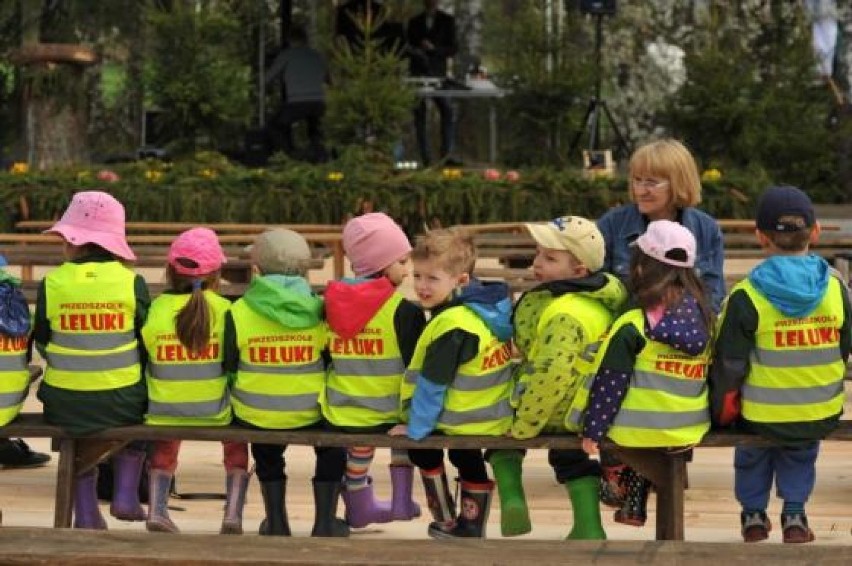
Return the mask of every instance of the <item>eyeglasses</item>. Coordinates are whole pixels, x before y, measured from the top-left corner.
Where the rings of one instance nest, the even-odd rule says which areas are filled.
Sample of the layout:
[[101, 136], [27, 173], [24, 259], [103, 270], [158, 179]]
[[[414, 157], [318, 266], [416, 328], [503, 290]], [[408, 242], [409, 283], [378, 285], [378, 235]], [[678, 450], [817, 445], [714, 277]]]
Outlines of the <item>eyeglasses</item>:
[[660, 189], [670, 184], [668, 180], [646, 179], [636, 178], [632, 178], [631, 182], [634, 187], [640, 187], [653, 190]]

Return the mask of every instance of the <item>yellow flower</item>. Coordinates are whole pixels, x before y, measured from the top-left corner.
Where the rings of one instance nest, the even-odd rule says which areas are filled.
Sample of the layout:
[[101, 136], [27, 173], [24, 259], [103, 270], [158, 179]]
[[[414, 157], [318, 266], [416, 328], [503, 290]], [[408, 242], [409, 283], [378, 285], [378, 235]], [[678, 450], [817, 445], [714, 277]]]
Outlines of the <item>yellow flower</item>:
[[162, 177], [163, 173], [159, 171], [155, 170], [147, 170], [145, 173], [145, 178], [149, 181], [153, 183], [159, 182]]
[[216, 178], [218, 174], [215, 170], [207, 168], [205, 168], [199, 173], [204, 177], [210, 179]]
[[12, 165], [11, 170], [12, 175], [23, 175], [29, 172], [29, 168], [28, 163], [24, 162], [17, 162]]
[[721, 172], [715, 168], [705, 170], [702, 174], [701, 179], [704, 181], [714, 182], [720, 180], [722, 176]]
[[330, 172], [327, 177], [328, 181], [338, 182], [342, 180], [343, 180], [344, 176], [342, 172], [338, 172], [334, 171], [336, 172]]
[[77, 173], [77, 177], [76, 175], [78, 181], [84, 181], [90, 178], [91, 176], [91, 172], [86, 170]]

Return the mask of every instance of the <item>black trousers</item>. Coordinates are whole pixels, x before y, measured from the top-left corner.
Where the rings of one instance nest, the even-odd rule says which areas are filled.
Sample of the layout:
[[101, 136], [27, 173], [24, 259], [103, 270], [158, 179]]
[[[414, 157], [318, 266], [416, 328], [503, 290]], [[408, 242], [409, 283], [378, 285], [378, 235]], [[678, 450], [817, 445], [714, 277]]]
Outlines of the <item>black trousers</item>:
[[278, 112], [272, 119], [269, 127], [270, 139], [273, 151], [281, 150], [288, 154], [293, 154], [295, 150], [292, 128], [293, 124], [302, 121], [306, 122], [311, 155], [317, 158], [323, 157], [325, 152], [321, 125], [321, 121], [325, 113], [326, 107], [325, 103], [321, 101], [313, 102], [294, 102], [284, 104]]
[[[600, 465], [597, 460], [592, 459], [582, 449], [550, 449], [548, 452], [548, 462], [552, 468], [556, 479], [558, 483], [562, 484], [575, 479], [588, 476], [599, 477], [601, 472]], [[495, 450], [488, 449], [485, 455], [486, 459], [490, 459]], [[525, 450], [518, 450], [525, 455]]]
[[[256, 472], [260, 482], [284, 480], [286, 478], [285, 469], [286, 464], [284, 456], [287, 445], [271, 444], [251, 444], [251, 452], [256, 464]], [[314, 447], [316, 459], [314, 479], [319, 482], [341, 482], [344, 474], [346, 463], [346, 449], [337, 447]]]
[[[462, 481], [475, 482], [484, 482], [489, 480], [484, 459], [480, 449], [448, 449], [449, 461], [455, 466]], [[432, 470], [444, 465], [444, 451], [440, 449], [413, 449], [408, 452], [410, 461], [422, 470]]]

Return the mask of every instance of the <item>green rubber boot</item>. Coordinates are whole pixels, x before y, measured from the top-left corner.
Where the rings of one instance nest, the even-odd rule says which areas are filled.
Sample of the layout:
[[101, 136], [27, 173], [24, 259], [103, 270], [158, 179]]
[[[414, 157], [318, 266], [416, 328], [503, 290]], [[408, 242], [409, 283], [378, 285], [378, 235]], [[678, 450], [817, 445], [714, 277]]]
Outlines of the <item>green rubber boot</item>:
[[565, 540], [606, 540], [606, 535], [601, 522], [599, 498], [600, 480], [595, 476], [585, 476], [566, 482], [565, 486], [571, 501], [573, 513], [573, 527]]
[[522, 466], [524, 454], [515, 450], [498, 450], [492, 453], [489, 460], [496, 480], [500, 500], [501, 532], [502, 536], [509, 537], [526, 534], [531, 531], [531, 522], [522, 482]]

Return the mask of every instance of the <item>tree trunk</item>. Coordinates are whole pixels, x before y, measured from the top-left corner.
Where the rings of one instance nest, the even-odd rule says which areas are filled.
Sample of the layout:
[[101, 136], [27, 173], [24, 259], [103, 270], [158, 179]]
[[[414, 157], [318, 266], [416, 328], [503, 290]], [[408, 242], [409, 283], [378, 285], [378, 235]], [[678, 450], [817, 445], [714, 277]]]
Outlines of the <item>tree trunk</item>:
[[32, 168], [42, 170], [84, 162], [88, 159], [86, 139], [86, 129], [87, 121], [85, 107], [77, 108], [61, 96], [30, 97], [24, 95], [24, 123], [27, 149], [27, 160]]

